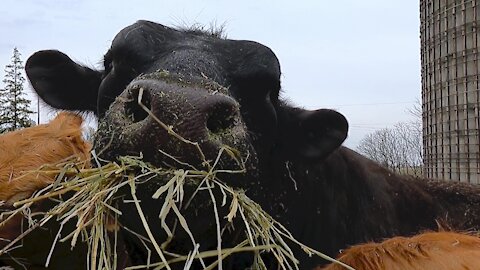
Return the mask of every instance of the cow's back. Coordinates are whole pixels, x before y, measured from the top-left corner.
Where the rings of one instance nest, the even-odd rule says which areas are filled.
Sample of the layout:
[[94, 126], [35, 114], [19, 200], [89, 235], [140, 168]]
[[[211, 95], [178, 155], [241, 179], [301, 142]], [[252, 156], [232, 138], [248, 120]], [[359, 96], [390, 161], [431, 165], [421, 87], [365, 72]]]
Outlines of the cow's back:
[[[452, 270], [477, 269], [480, 265], [480, 238], [472, 235], [450, 232], [430, 232], [411, 237], [395, 237], [387, 240], [381, 243], [371, 243], [354, 246], [344, 251], [338, 258], [338, 260], [358, 270]], [[345, 268], [336, 263], [321, 269], [326, 270], [340, 270]]]

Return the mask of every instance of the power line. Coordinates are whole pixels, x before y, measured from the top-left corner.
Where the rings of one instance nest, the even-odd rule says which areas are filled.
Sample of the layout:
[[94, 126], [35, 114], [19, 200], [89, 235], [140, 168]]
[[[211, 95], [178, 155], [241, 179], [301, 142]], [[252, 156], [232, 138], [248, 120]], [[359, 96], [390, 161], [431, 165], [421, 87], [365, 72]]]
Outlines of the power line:
[[386, 127], [374, 127], [362, 126], [358, 126], [350, 125], [349, 127], [353, 129], [360, 129], [373, 130], [377, 130], [385, 128]]
[[331, 105], [328, 106], [332, 107], [338, 107], [355, 106], [370, 106], [387, 105], [405, 104], [413, 104], [417, 102], [415, 101], [408, 101], [410, 102], [404, 101], [406, 102], [389, 102], [373, 103], [355, 104], [349, 104]]

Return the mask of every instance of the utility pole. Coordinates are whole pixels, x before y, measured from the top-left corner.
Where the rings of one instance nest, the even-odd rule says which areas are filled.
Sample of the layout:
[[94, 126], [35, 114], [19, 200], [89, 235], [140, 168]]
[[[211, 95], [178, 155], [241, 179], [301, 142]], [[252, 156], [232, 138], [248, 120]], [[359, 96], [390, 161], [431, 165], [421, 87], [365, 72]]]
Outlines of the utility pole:
[[37, 98], [37, 125], [40, 125], [40, 103], [38, 95]]

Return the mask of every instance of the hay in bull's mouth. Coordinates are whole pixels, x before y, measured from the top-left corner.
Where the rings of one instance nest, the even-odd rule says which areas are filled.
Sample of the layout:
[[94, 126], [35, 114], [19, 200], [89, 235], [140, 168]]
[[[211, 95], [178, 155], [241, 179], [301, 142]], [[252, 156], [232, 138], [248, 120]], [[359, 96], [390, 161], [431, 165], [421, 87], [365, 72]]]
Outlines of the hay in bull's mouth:
[[[123, 214], [117, 207], [119, 200], [119, 190], [128, 186], [138, 215], [147, 235], [136, 235], [140, 240], [151, 244], [159, 257], [161, 261], [153, 262], [148, 259], [146, 265], [131, 266], [125, 269], [170, 269], [173, 264], [184, 263], [184, 269], [189, 269], [194, 261], [198, 260], [205, 269], [222, 269], [222, 261], [230, 255], [240, 252], [254, 252], [253, 269], [267, 269], [260, 255], [266, 252], [272, 253], [281, 269], [299, 269], [297, 260], [288, 244], [298, 245], [310, 256], [314, 255], [342, 265], [348, 270], [352, 268], [321, 253], [297, 241], [288, 230], [268, 214], [241, 190], [233, 188], [217, 177], [220, 172], [222, 177], [245, 172], [244, 162], [236, 150], [227, 146], [221, 147], [213, 164], [207, 161], [198, 143], [187, 140], [176, 133], [171, 126], [164, 125], [142, 102], [143, 89], [139, 89], [138, 104], [170, 134], [181, 142], [194, 145], [203, 158], [205, 170], [200, 170], [189, 164], [183, 163], [167, 153], [162, 153], [188, 169], [155, 168], [143, 161], [141, 157], [124, 156], [102, 166], [94, 151], [92, 160], [98, 167], [84, 170], [82, 164], [67, 162], [60, 164], [55, 168], [47, 167], [31, 173], [43, 173], [55, 175], [56, 181], [36, 193], [30, 198], [14, 203], [16, 209], [0, 213], [0, 227], [4, 226], [10, 219], [21, 213], [28, 221], [28, 229], [1, 250], [0, 255], [7, 253], [23, 238], [35, 229], [44, 225], [51, 220], [55, 220], [61, 225], [45, 263], [46, 268], [58, 242], [70, 241], [72, 248], [80, 241], [86, 242], [88, 247], [87, 265], [90, 270], [104, 269], [116, 270], [118, 260], [116, 251], [118, 230], [114, 230], [114, 237], [109, 237], [109, 227], [123, 226], [118, 221], [118, 216]], [[195, 220], [187, 220], [180, 211], [183, 204], [187, 203], [200, 192], [207, 192], [211, 201], [216, 225], [217, 249], [199, 252], [199, 245], [190, 229], [189, 222], [194, 224]], [[159, 178], [164, 180], [162, 185], [152, 194], [152, 199], [158, 199], [161, 206], [159, 218], [167, 238], [163, 243], [158, 243], [150, 228], [136, 193], [137, 186]], [[169, 227], [165, 221], [169, 214], [173, 215], [179, 225], [189, 236], [193, 246], [188, 254], [173, 254], [164, 249], [172, 239], [178, 226]], [[233, 248], [222, 248], [221, 218], [226, 218], [230, 223], [237, 219], [245, 225], [245, 239]], [[54, 200], [56, 204], [46, 212], [34, 213], [31, 208], [34, 203], [47, 199]], [[239, 170], [228, 170], [216, 168], [223, 154], [238, 163]], [[184, 185], [193, 183], [197, 188], [193, 194], [185, 195]], [[69, 232], [62, 232], [64, 225], [72, 221], [76, 222], [76, 229]], [[224, 207], [229, 203], [228, 214], [224, 217], [219, 216], [219, 207]], [[214, 262], [208, 265], [204, 262], [204, 258], [217, 258]]]
[[[108, 223], [120, 226], [116, 218], [122, 214], [116, 207], [116, 194], [121, 187], [129, 186], [133, 200], [147, 235], [139, 237], [152, 244], [162, 261], [149, 262], [145, 265], [133, 266], [126, 269], [170, 269], [170, 264], [183, 263], [188, 267], [195, 260], [200, 260], [209, 257], [216, 257], [216, 261], [209, 265], [204, 265], [204, 269], [221, 269], [222, 260], [235, 253], [249, 251], [255, 254], [253, 269], [267, 269], [259, 253], [270, 252], [274, 255], [282, 269], [298, 269], [298, 262], [287, 243], [298, 245], [306, 252], [333, 261], [333, 259], [300, 243], [280, 224], [264, 211], [242, 191], [228, 186], [216, 176], [219, 171], [213, 170], [208, 171], [177, 169], [165, 169], [155, 168], [142, 161], [140, 157], [119, 157], [118, 162], [112, 162], [94, 169], [77, 169], [76, 163], [69, 163], [56, 170], [44, 170], [43, 173], [58, 174], [56, 181], [28, 199], [15, 203], [16, 209], [0, 214], [0, 227], [16, 214], [22, 213], [29, 221], [30, 227], [21, 235], [0, 251], [0, 255], [6, 253], [35, 228], [43, 226], [48, 220], [55, 219], [60, 223], [60, 229], [46, 261], [46, 267], [58, 241], [69, 241], [74, 247], [79, 240], [87, 242], [89, 252], [88, 261], [89, 269], [117, 269], [116, 237], [108, 237]], [[152, 234], [136, 195], [137, 182], [149, 181], [157, 176], [170, 178], [151, 196], [158, 198], [162, 207], [160, 219], [165, 219], [170, 212], [175, 215], [181, 228], [189, 234], [192, 241], [192, 248], [189, 254], [169, 254], [164, 251], [164, 243], [158, 243]], [[197, 192], [209, 192], [213, 205], [217, 227], [217, 250], [199, 252], [195, 236], [190, 232], [189, 225], [195, 220], [186, 220], [179, 211], [179, 205], [188, 199], [183, 192], [183, 186], [190, 181], [198, 184]], [[227, 204], [227, 198], [229, 202], [228, 222], [240, 217], [245, 226], [245, 240], [233, 248], [222, 248], [219, 220], [224, 217], [218, 216], [217, 207]], [[32, 204], [47, 199], [54, 199], [58, 203], [47, 212], [34, 214], [30, 209]], [[76, 222], [77, 228], [70, 232], [62, 232], [63, 225], [72, 220]], [[172, 235], [172, 229], [163, 222], [166, 235]], [[213, 189], [219, 189], [223, 195], [219, 197], [214, 196]], [[62, 199], [62, 195], [67, 194], [71, 195]], [[346, 265], [346, 269], [352, 269]]]

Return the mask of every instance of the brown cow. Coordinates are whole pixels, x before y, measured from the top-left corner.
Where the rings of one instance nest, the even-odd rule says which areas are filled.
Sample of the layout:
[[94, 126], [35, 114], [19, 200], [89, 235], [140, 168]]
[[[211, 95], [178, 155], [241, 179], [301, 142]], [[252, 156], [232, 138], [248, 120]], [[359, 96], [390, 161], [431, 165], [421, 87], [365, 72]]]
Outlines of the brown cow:
[[[81, 161], [85, 161], [85, 166], [89, 165], [90, 153], [91, 145], [82, 139], [81, 129], [81, 125], [83, 121], [81, 117], [73, 113], [61, 112], [49, 123], [0, 135], [0, 201], [4, 202], [3, 207], [9, 207], [16, 201], [29, 197], [34, 192], [46, 186], [56, 180], [54, 175], [38, 173], [31, 173], [40, 167], [45, 165], [58, 163], [71, 157]], [[8, 242], [18, 236], [21, 231], [21, 217], [16, 217], [10, 222], [0, 228], [0, 248], [4, 247]]]
[[[346, 250], [336, 259], [351, 266], [357, 270], [453, 270], [476, 269], [480, 269], [480, 238], [476, 236], [452, 232], [429, 232], [410, 237], [396, 237], [386, 240], [381, 243], [371, 243], [356, 245]], [[316, 268], [319, 270], [345, 270], [343, 266], [334, 263], [324, 268]]]

